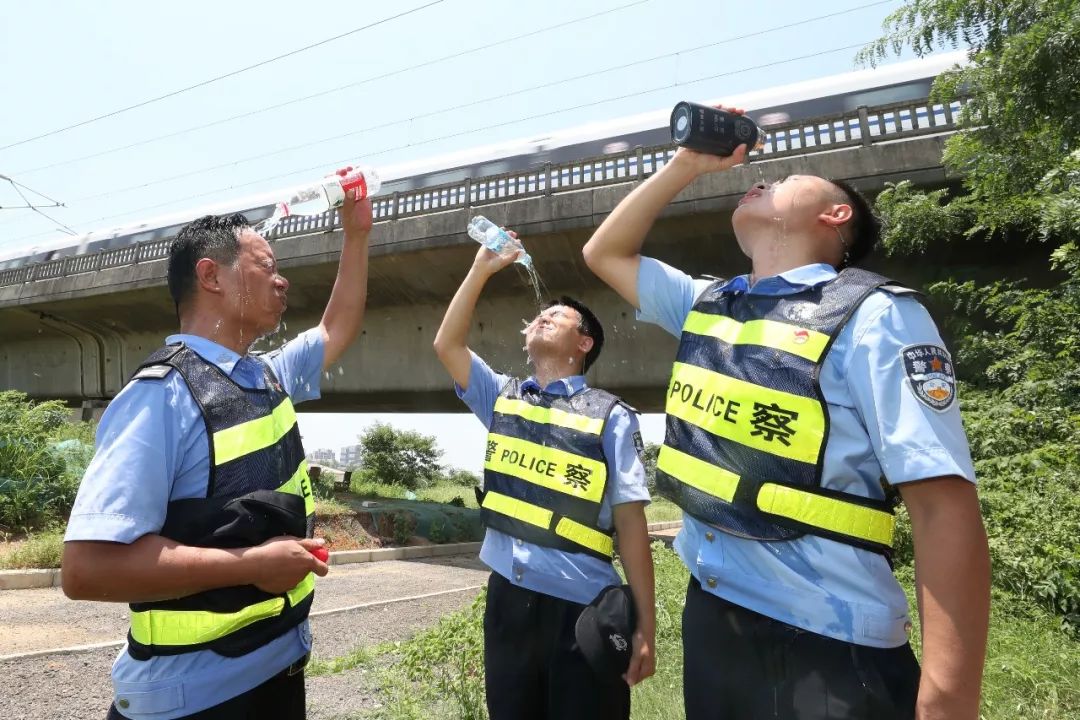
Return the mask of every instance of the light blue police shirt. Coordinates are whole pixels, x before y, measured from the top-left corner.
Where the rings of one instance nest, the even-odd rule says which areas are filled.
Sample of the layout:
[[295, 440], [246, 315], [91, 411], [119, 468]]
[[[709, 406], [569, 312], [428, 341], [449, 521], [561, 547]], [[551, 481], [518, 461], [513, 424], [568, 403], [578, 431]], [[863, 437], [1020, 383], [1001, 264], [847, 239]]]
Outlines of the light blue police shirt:
[[[479, 558], [494, 571], [515, 585], [580, 604], [589, 604], [607, 585], [616, 585], [622, 582], [611, 563], [583, 553], [571, 553], [530, 543], [488, 527]], [[608, 467], [608, 479], [598, 519], [599, 526], [605, 530], [613, 527], [612, 506], [626, 503], [650, 501], [642, 463], [634, 443], [634, 434], [640, 432], [637, 416], [617, 404], [610, 414], [602, 435], [602, 444]], [[490, 428], [498, 395], [511, 377], [494, 372], [475, 352], [472, 356], [468, 389], [464, 391], [455, 383], [457, 394], [486, 427]], [[584, 376], [576, 375], [551, 382], [543, 391], [555, 395], [573, 396], [587, 387]], [[522, 381], [521, 389], [542, 390], [534, 377]]]
[[[885, 497], [878, 479], [883, 476], [893, 485], [951, 474], [976, 481], [957, 402], [940, 412], [916, 397], [908, 382], [901, 350], [912, 345], [944, 346], [937, 329], [925, 308], [916, 299], [875, 291], [861, 304], [828, 352], [821, 371], [820, 386], [828, 407], [830, 422], [822, 476], [823, 487], [878, 499]], [[811, 535], [787, 542], [760, 542], [717, 531], [684, 513], [684, 527], [676, 539], [675, 550], [705, 590], [747, 609], [812, 632], [861, 645], [886, 648], [905, 644], [910, 625], [906, 598], [883, 555]], [[638, 278], [639, 320], [658, 324], [676, 337], [697, 298], [711, 282], [693, 278], [652, 258], [642, 258]], [[838, 273], [827, 264], [812, 264], [759, 280], [751, 288], [748, 275], [738, 276], [727, 282], [723, 289], [763, 295], [788, 295], [832, 280]]]
[[[179, 372], [172, 372], [163, 380], [137, 380], [128, 384], [108, 406], [97, 429], [96, 452], [83, 477], [66, 532], [65, 541], [106, 541], [129, 543], [163, 528], [168, 501], [205, 497], [209, 473], [209, 443], [202, 415]], [[249, 691], [290, 665], [310, 650], [311, 636], [307, 621], [260, 648], [235, 659], [207, 650], [137, 661], [123, 648], [112, 667], [115, 701], [127, 700], [121, 714], [134, 720], [168, 720], [198, 712]], [[167, 344], [182, 342], [244, 387], [264, 387], [260, 361], [269, 363], [294, 404], [319, 397], [324, 351], [321, 330], [311, 329], [266, 356], [242, 356], [203, 337], [181, 334], [168, 337]]]

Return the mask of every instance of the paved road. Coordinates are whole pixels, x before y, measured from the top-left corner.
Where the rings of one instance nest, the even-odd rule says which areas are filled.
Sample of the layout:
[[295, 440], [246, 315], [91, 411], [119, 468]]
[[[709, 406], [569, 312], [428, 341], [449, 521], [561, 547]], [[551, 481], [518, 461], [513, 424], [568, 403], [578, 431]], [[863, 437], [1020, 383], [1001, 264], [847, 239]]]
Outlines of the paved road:
[[[427, 560], [391, 561], [333, 567], [329, 576], [319, 581], [313, 611], [319, 612], [446, 591], [440, 595], [378, 605], [315, 617], [312, 621], [316, 657], [336, 658], [358, 647], [407, 638], [417, 630], [432, 625], [443, 615], [469, 605], [489, 574], [474, 556], [452, 556]], [[0, 717], [33, 720], [103, 718], [111, 696], [109, 669], [118, 649], [113, 647], [73, 653], [53, 653], [15, 660], [0, 661]], [[126, 629], [124, 608], [103, 603], [69, 602], [58, 589], [0, 591], [0, 655], [28, 652], [122, 639]], [[368, 678], [363, 668], [337, 675], [308, 680], [309, 717], [313, 719], [338, 717], [374, 706], [376, 677]]]

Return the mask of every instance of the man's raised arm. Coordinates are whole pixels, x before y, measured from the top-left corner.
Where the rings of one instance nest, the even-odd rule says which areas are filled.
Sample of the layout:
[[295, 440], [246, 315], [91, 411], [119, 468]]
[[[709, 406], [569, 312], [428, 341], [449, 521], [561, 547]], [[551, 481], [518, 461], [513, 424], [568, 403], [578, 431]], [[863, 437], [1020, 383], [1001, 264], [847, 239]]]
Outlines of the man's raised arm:
[[[743, 162], [747, 148], [743, 144], [729, 157], [711, 156], [681, 148], [670, 162], [623, 200], [600, 226], [583, 248], [584, 261], [596, 275], [636, 308], [640, 308], [637, 285], [641, 249], [646, 235], [663, 209], [699, 175], [728, 169]], [[728, 109], [741, 114], [742, 110]]]
[[[481, 246], [467, 275], [449, 305], [434, 342], [435, 352], [455, 382], [464, 390], [468, 389], [472, 361], [467, 339], [472, 319], [479, 296], [490, 277], [516, 260], [520, 253], [507, 257], [500, 256]], [[516, 233], [510, 232], [515, 239]]]
[[346, 199], [340, 210], [344, 238], [336, 280], [320, 324], [324, 342], [324, 371], [339, 359], [358, 336], [363, 320], [367, 298], [369, 238], [372, 226], [372, 208], [370, 198], [365, 198], [357, 202], [346, 194]]

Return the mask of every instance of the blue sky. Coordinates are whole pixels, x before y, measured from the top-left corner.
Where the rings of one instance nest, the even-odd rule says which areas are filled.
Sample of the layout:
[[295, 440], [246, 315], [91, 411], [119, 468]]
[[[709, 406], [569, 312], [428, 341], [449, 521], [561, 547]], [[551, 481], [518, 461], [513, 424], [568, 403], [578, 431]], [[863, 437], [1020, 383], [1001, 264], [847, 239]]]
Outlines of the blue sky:
[[[281, 1], [152, 3], [117, 0], [100, 3], [17, 3], [6, 9], [0, 31], [0, 88], [0, 173], [67, 205], [42, 210], [80, 234], [282, 187], [324, 174], [347, 160], [379, 166], [662, 108], [680, 100], [718, 97], [852, 70], [855, 49], [833, 50], [877, 38], [883, 17], [901, 3], [860, 0], [812, 4], [783, 0], [761, 3], [643, 0], [512, 2], [489, 0], [416, 0], [388, 3], [301, 4]], [[448, 416], [389, 416], [392, 422], [438, 435], [451, 463], [475, 468], [482, 430], [447, 432]], [[56, 240], [63, 233], [51, 221], [29, 210], [0, 210], [0, 252]], [[338, 447], [352, 440], [370, 416], [302, 418], [308, 447]], [[376, 26], [144, 106], [30, 142], [25, 140], [223, 75], [402, 13]], [[9, 183], [0, 182], [0, 207], [23, 204]], [[567, 82], [558, 81], [629, 63], [633, 66]], [[659, 439], [659, 420], [645, 421], [646, 438]], [[459, 57], [402, 72], [405, 68], [475, 49]], [[870, 5], [809, 24], [798, 21]], [[821, 52], [820, 56], [791, 63], [780, 61]], [[512, 99], [475, 103], [508, 92]], [[695, 78], [731, 73], [702, 83]], [[505, 121], [494, 130], [469, 131]]]

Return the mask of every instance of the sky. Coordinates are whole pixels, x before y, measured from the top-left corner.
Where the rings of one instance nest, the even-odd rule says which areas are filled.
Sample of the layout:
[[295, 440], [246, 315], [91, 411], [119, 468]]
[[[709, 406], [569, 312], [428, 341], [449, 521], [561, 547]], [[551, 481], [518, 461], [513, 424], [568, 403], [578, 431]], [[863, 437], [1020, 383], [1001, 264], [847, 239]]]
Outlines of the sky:
[[[816, 4], [787, 0], [753, 4], [696, 0], [632, 0], [513, 2], [502, 0], [414, 0], [385, 3], [304, 4], [279, 0], [149, 3], [139, 0], [113, 0], [100, 3], [18, 3], [6, 8], [0, 23], [0, 174], [20, 184], [0, 181], [0, 257], [16, 250], [60, 241], [66, 232], [86, 233], [295, 185], [347, 164], [388, 165], [668, 107], [681, 100], [715, 98], [850, 71], [858, 45], [879, 37], [883, 18], [902, 4], [896, 0], [845, 0]], [[450, 464], [477, 470], [483, 428], [445, 415], [382, 416], [383, 420], [438, 436]], [[308, 448], [348, 445], [374, 417], [300, 414]], [[662, 423], [656, 417], [644, 419], [645, 438], [659, 441]], [[39, 211], [16, 208], [29, 200]]]

